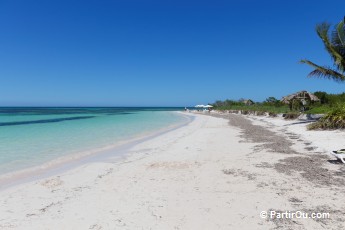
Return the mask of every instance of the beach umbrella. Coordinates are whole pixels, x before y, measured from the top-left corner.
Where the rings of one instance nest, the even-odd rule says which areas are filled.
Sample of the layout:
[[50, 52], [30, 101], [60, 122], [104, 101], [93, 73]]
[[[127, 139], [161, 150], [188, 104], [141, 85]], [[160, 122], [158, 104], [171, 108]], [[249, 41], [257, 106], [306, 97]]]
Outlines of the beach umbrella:
[[288, 104], [292, 102], [294, 100], [305, 100], [316, 101], [320, 101], [318, 97], [315, 95], [307, 91], [300, 91], [293, 94], [283, 97], [281, 101], [282, 102], [286, 104]]

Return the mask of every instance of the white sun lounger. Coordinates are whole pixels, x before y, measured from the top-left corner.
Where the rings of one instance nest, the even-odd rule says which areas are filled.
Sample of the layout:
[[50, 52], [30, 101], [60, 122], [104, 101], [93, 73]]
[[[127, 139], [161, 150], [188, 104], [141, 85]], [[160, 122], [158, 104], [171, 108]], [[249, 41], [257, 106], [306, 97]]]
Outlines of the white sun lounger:
[[330, 153], [338, 159], [340, 159], [345, 165], [345, 151], [344, 150], [340, 152], [342, 153], [336, 153], [339, 151], [333, 151]]

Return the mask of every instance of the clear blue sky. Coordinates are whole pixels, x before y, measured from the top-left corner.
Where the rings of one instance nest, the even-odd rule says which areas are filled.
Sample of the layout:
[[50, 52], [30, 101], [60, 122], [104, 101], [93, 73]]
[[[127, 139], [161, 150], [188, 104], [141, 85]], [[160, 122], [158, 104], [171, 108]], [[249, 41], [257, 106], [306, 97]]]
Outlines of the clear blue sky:
[[102, 0], [96, 1], [82, 0], [78, 1], [68, 0], [0, 0], [0, 105], [5, 106], [43, 106], [47, 105], [60, 106], [181, 106], [210, 103], [216, 100], [250, 98], [256, 101], [261, 101], [270, 96], [279, 97], [304, 89], [310, 91], [326, 91], [332, 93], [339, 93], [345, 91], [345, 85], [327, 80], [305, 77], [312, 69], [305, 65], [297, 64], [300, 59], [307, 58], [317, 63], [331, 65], [331, 61], [314, 29], [316, 24], [325, 21], [335, 24], [341, 20], [345, 13], [345, 0], [324, 1], [298, 0], [283, 1], [251, 0], [198, 1], [180, 0]]

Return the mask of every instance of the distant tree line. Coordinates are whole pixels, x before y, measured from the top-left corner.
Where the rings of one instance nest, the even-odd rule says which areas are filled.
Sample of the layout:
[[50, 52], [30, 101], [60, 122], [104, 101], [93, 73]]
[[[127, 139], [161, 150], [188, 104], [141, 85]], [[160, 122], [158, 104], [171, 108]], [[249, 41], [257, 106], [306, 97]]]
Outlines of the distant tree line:
[[[312, 94], [316, 96], [321, 100], [317, 102], [308, 103], [307, 105], [303, 105], [303, 110], [301, 110], [301, 101], [294, 101], [292, 105], [285, 104], [280, 100], [272, 96], [267, 98], [261, 102], [255, 102], [251, 100], [246, 100], [242, 98], [238, 100], [232, 100], [228, 99], [224, 100], [218, 100], [212, 104], [214, 107], [214, 109], [223, 110], [251, 110], [273, 112], [279, 113], [294, 112], [305, 112], [309, 113], [322, 114], [327, 113], [334, 108], [344, 105], [345, 101], [345, 93], [335, 94], [331, 94], [322, 91], [318, 91]], [[249, 101], [253, 102], [252, 104], [248, 104]]]
[[[242, 98], [238, 100], [233, 100], [227, 99], [223, 101], [222, 100], [218, 100], [212, 104], [215, 107], [225, 107], [240, 106], [244, 106], [247, 104], [244, 102], [249, 101]], [[274, 106], [279, 107], [284, 105], [282, 102], [274, 97], [268, 97], [265, 101], [261, 102], [253, 102], [253, 105]], [[249, 104], [248, 106], [250, 106]]]
[[320, 104], [324, 105], [328, 105], [332, 107], [345, 102], [345, 92], [340, 94], [329, 94], [325, 92], [321, 91], [318, 91], [314, 93], [320, 100]]

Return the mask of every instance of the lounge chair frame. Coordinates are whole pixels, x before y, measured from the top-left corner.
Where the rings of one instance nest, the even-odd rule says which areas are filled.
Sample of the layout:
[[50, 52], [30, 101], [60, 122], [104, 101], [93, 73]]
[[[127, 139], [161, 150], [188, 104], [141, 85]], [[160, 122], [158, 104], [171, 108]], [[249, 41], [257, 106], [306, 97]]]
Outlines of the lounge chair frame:
[[331, 154], [336, 157], [336, 158], [341, 160], [343, 164], [344, 163], [345, 165], [345, 153], [339, 153], [341, 154], [337, 153], [336, 153], [332, 151]]

